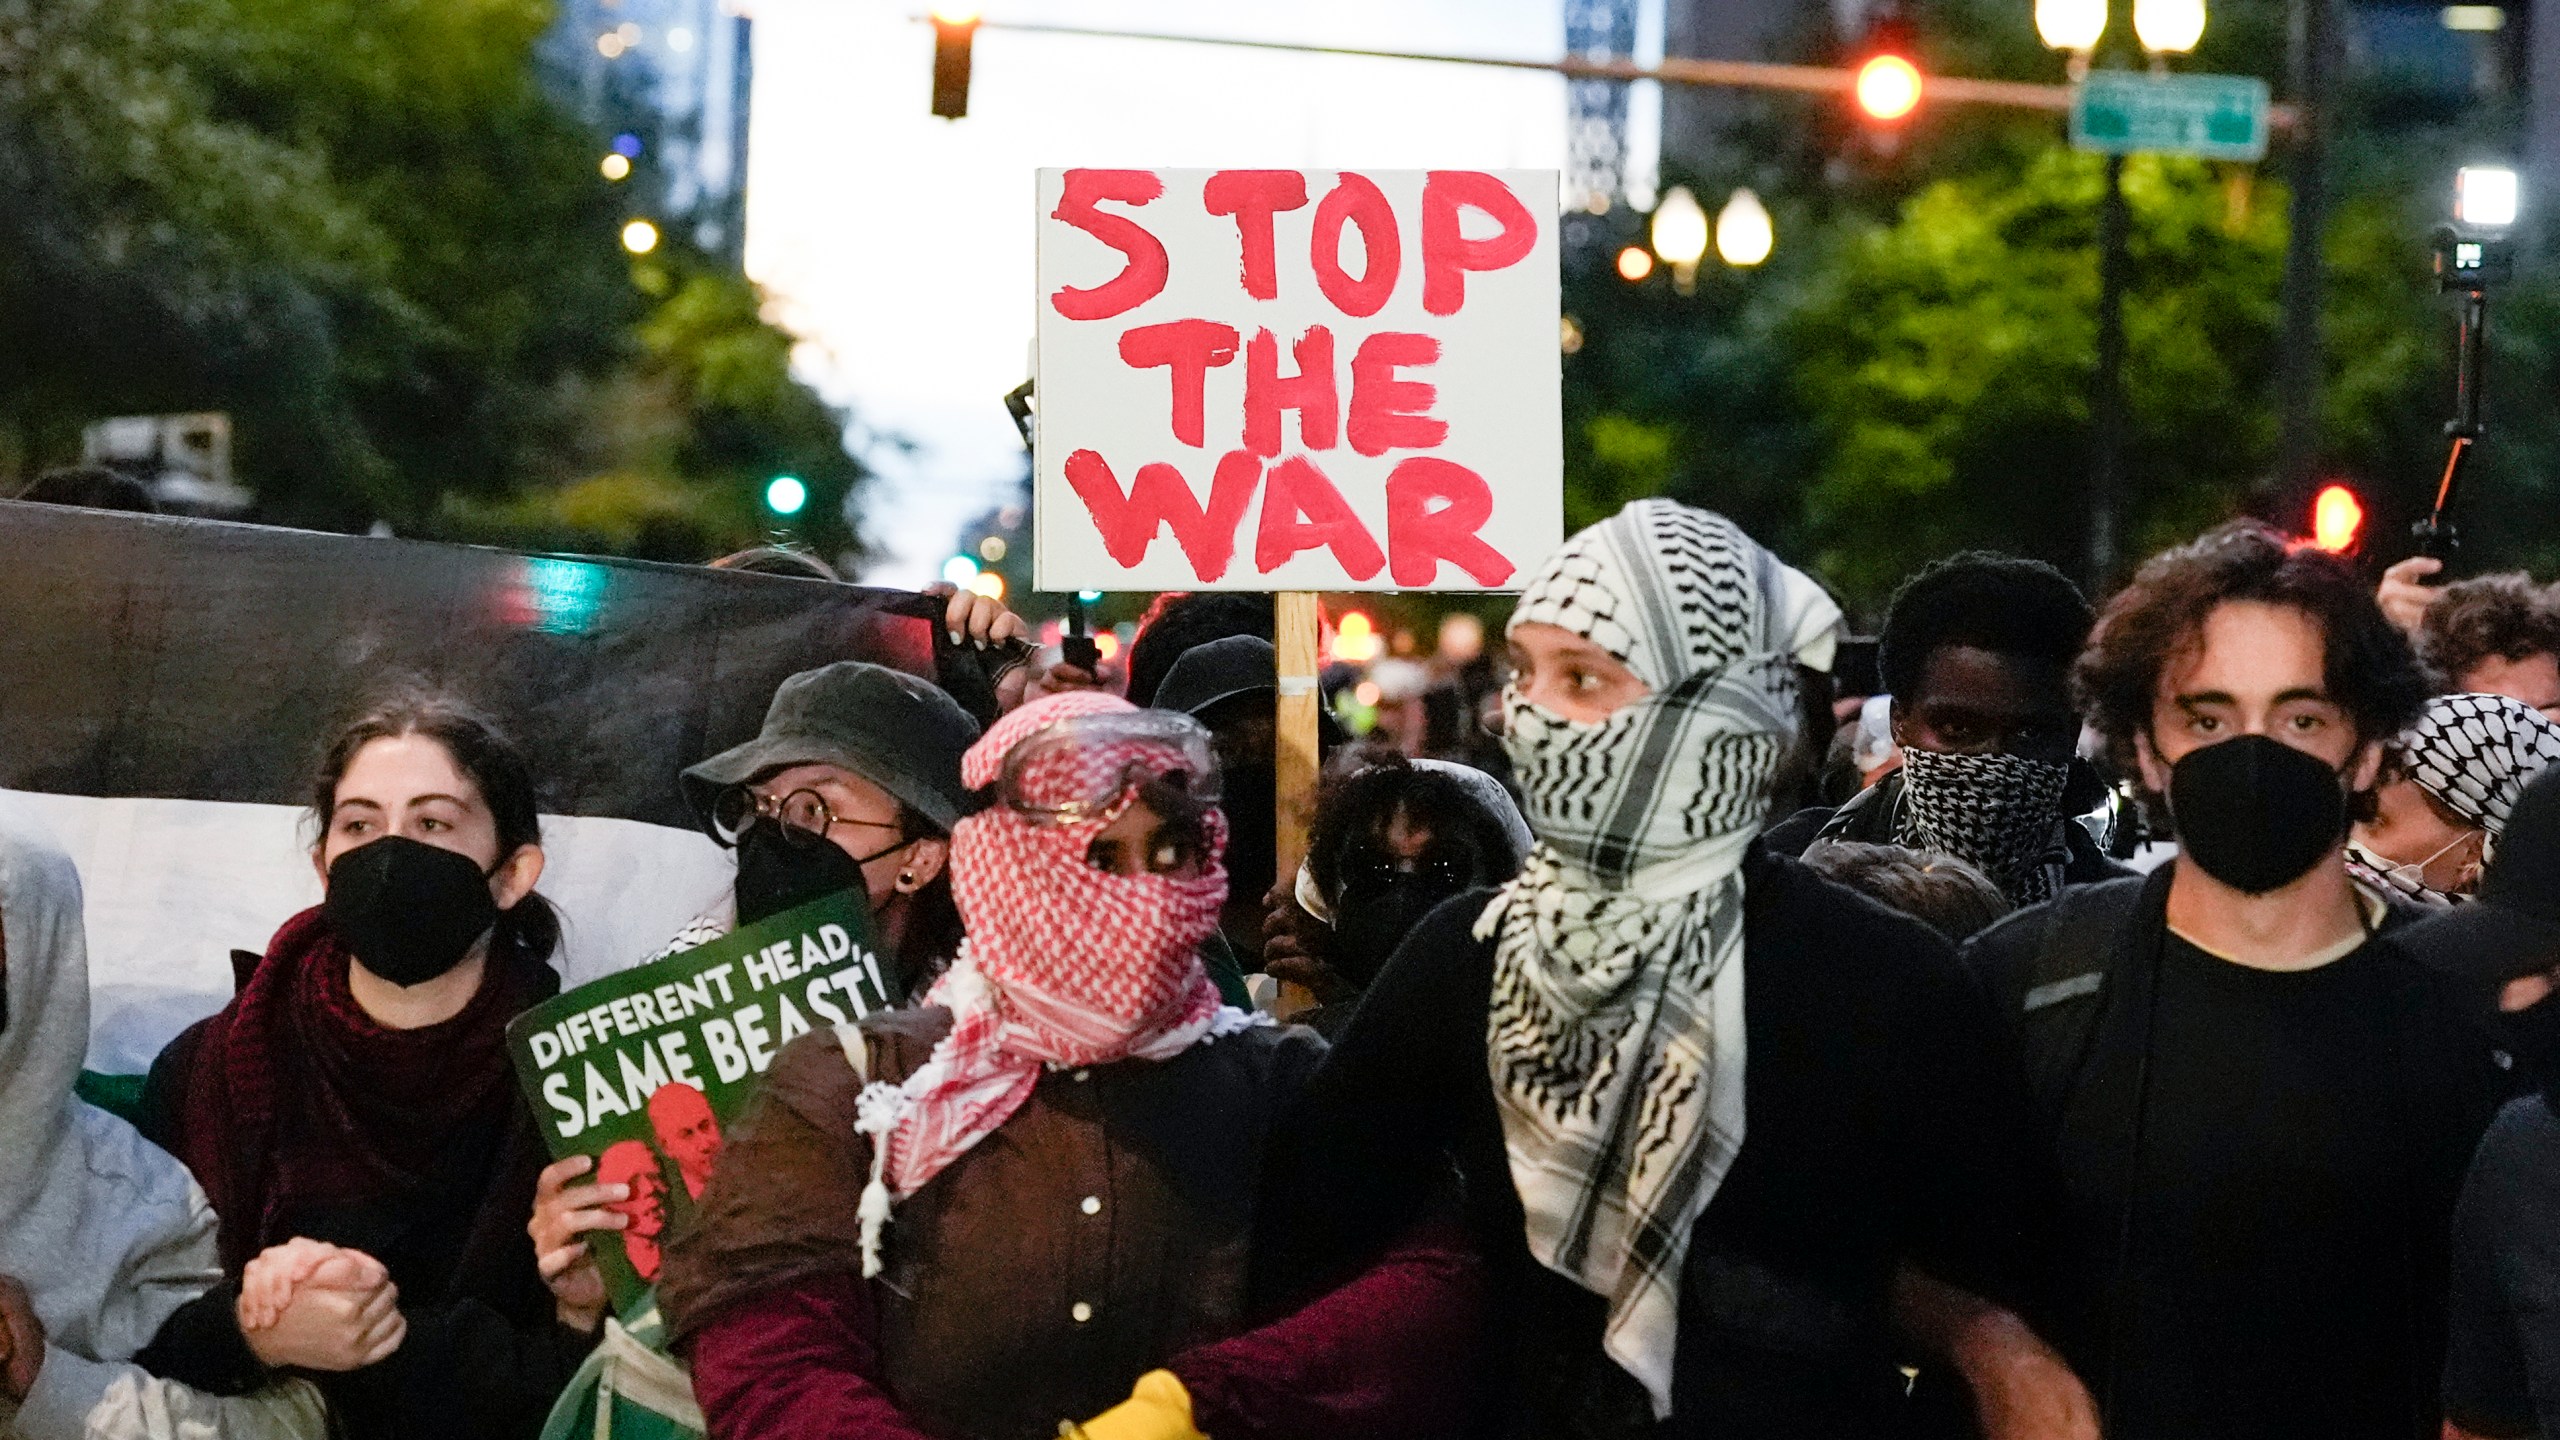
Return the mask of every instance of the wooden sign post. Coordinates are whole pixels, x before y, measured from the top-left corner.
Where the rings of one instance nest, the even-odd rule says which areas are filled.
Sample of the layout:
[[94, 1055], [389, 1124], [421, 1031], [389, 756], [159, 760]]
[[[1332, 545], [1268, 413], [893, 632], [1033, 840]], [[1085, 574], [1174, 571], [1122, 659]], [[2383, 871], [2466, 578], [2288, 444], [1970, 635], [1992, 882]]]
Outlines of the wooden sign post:
[[1276, 595], [1276, 638], [1278, 671], [1277, 751], [1276, 758], [1277, 873], [1283, 880], [1293, 876], [1306, 856], [1319, 771], [1318, 595], [1292, 591]]

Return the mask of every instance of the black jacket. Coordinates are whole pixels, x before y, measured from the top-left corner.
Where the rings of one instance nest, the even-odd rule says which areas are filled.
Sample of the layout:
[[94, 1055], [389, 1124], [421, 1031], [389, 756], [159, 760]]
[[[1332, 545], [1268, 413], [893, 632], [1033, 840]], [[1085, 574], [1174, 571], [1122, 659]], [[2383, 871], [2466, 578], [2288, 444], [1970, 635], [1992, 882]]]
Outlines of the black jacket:
[[1476, 1420], [1479, 1435], [1614, 1440], [1879, 1435], [1893, 1425], [1903, 1384], [1886, 1321], [1887, 1294], [1896, 1264], [1908, 1258], [1946, 1281], [2007, 1301], [2018, 1295], [2043, 1254], [2040, 1187], [2014, 1071], [1987, 1007], [1937, 933], [1755, 845], [1745, 862], [1746, 1144], [1697, 1224], [1684, 1264], [1672, 1418], [1657, 1426], [1641, 1389], [1600, 1350], [1604, 1300], [1538, 1265], [1528, 1251], [1486, 1058], [1493, 947], [1470, 933], [1490, 893], [1460, 896], [1427, 916], [1381, 971], [1274, 1150], [1271, 1255], [1318, 1285], [1375, 1252], [1428, 1202], [1455, 1164], [1473, 1232], [1487, 1259], [1495, 1320], [1488, 1391]]

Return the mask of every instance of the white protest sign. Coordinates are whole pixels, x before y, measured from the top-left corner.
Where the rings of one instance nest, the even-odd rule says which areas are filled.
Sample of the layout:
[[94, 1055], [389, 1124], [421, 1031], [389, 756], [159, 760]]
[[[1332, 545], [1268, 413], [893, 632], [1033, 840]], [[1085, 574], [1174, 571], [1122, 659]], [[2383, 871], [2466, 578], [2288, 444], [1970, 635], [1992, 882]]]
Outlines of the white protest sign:
[[1473, 590], [1506, 588], [1562, 540], [1556, 177], [1552, 171], [1067, 170], [1039, 172], [1035, 574], [1041, 590]]

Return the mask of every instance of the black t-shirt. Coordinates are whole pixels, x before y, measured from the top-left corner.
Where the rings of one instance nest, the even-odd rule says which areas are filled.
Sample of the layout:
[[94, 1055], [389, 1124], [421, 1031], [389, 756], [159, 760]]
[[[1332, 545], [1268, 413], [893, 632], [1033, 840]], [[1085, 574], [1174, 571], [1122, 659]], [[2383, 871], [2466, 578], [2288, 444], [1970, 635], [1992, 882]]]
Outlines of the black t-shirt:
[[[2162, 936], [2146, 1083], [2141, 1024], [2103, 1025], [2061, 1119], [2059, 1154], [2065, 1189], [2066, 1344], [2108, 1412], [2108, 1434], [2121, 1440], [2343, 1440], [2432, 1438], [2447, 1223], [2462, 1164], [2487, 1110], [2485, 1045], [2428, 1000], [2397, 951], [2375, 942], [2310, 971], [2270, 972], [2219, 959], [2172, 934]], [[2137, 1087], [2148, 1088], [2137, 1149], [2127, 1119]]]
[[1472, 1227], [1489, 1263], [1496, 1333], [1477, 1433], [1585, 1440], [1788, 1437], [1852, 1440], [1886, 1429], [1901, 1391], [1884, 1310], [1893, 1268], [1906, 1256], [1946, 1280], [2008, 1301], [2044, 1254], [2039, 1218], [2048, 1212], [2014, 1065], [1987, 1004], [1935, 932], [1755, 846], [1745, 865], [1746, 1144], [1695, 1228], [1684, 1266], [1672, 1419], [1654, 1425], [1641, 1389], [1600, 1352], [1604, 1303], [1530, 1257], [1490, 1080], [1485, 1040], [1493, 948], [1470, 933], [1489, 896], [1480, 892], [1442, 905], [1410, 935], [1365, 996], [1274, 1152], [1267, 1258], [1280, 1278], [1341, 1273], [1345, 1256], [1376, 1245], [1428, 1202], [1455, 1163]]
[[2458, 1206], [2454, 1225], [2448, 1343], [2443, 1389], [2447, 1418], [2479, 1434], [2560, 1436], [2560, 1203], [2560, 1123], [2543, 1097], [2535, 1094], [2508, 1104], [2482, 1141]]

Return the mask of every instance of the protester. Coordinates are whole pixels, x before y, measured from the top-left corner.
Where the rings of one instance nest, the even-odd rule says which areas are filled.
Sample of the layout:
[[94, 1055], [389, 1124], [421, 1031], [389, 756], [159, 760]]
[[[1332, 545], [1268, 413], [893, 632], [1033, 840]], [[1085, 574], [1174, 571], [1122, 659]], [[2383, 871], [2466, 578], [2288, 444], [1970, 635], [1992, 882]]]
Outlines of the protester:
[[2245, 521], [2153, 558], [2107, 606], [2075, 671], [2076, 692], [2121, 765], [2166, 799], [2182, 849], [2151, 876], [2085, 887], [1993, 926], [1968, 954], [2016, 1031], [2041, 1125], [2063, 1173], [2065, 1244], [2054, 1282], [2060, 1340], [2100, 1398], [2110, 1440], [2410, 1439], [2434, 1434], [2448, 1219], [2463, 1165], [2495, 1102], [2497, 1078], [2485, 1050], [2409, 961], [2375, 937], [2411, 914], [2358, 896], [2342, 861], [2350, 814], [2375, 783], [2385, 743], [2417, 716], [2427, 690], [2410, 649], [2344, 561]]
[[1247, 1331], [1245, 1283], [1265, 1136], [1321, 1055], [1321, 1041], [1222, 1006], [1197, 957], [1226, 893], [1208, 736], [1194, 723], [1095, 694], [1039, 700], [1001, 721], [968, 752], [963, 776], [987, 803], [954, 831], [952, 864], [969, 947], [919, 1008], [796, 1039], [776, 1060], [756, 1108], [714, 1178], [699, 1220], [671, 1247], [661, 1300], [715, 1437], [1034, 1440], [1077, 1420], [1091, 1440], [1420, 1437], [1447, 1433], [1465, 1372], [1448, 1358], [1472, 1318], [1473, 1264], [1447, 1242], [1416, 1241], [1351, 1285], [1260, 1331]]
[[1133, 704], [1148, 708], [1157, 704], [1157, 690], [1182, 656], [1195, 647], [1231, 636], [1250, 636], [1274, 642], [1276, 603], [1271, 594], [1247, 592], [1170, 592], [1160, 595], [1147, 612], [1128, 651], [1126, 696]]
[[2474, 1156], [2453, 1221], [2448, 1343], [2443, 1385], [2448, 1440], [2560, 1434], [2560, 1310], [2552, 1305], [2555, 1261], [2560, 1255], [2560, 1123], [2554, 1097], [2560, 1093], [2560, 865], [2560, 777], [2545, 777], [2523, 787], [2475, 902], [2403, 928], [2393, 942], [2452, 985], [2459, 1003], [2513, 1059], [2520, 1078], [2535, 1089], [2502, 1109]]
[[2417, 722], [2399, 736], [2387, 754], [2371, 814], [2356, 821], [2348, 849], [2348, 870], [2359, 882], [2381, 894], [2425, 907], [2441, 907], [2472, 893], [2522, 789], [2560, 754], [2560, 727], [2521, 701], [2500, 695], [2460, 694], [2431, 698]]
[[2046, 899], [2062, 887], [2126, 874], [2070, 816], [2095, 805], [2101, 793], [2094, 774], [2072, 763], [2080, 725], [2068, 691], [2069, 668], [2088, 632], [2092, 611], [2067, 578], [2041, 562], [1977, 550], [1932, 563], [1896, 591], [1879, 639], [1879, 670], [1890, 695], [1891, 737], [1901, 764], [1835, 811], [1805, 810], [1772, 831], [1769, 844], [1783, 853], [1804, 854], [1814, 845], [1842, 839], [1945, 851], [1981, 869], [2018, 905]]
[[560, 922], [534, 888], [543, 870], [534, 781], [525, 760], [479, 715], [445, 698], [407, 695], [374, 708], [336, 736], [313, 786], [314, 862], [327, 887], [321, 905], [287, 920], [228, 1007], [181, 1034], [154, 1063], [143, 1098], [144, 1132], [190, 1167], [220, 1215], [220, 1257], [229, 1285], [194, 1303], [188, 1345], [164, 1346], [174, 1363], [236, 1376], [262, 1330], [330, 1297], [332, 1259], [348, 1251], [386, 1268], [407, 1332], [395, 1351], [318, 1378], [339, 1426], [368, 1438], [530, 1436], [591, 1343], [601, 1307], [554, 1299], [526, 1234], [545, 1146], [518, 1087], [505, 1036], [507, 1021], [560, 988], [550, 961]]
[[1895, 910], [1922, 921], [1952, 942], [1960, 943], [2012, 911], [2006, 897], [1977, 868], [1946, 853], [1837, 840], [1815, 848], [1804, 858], [1808, 867]]
[[789, 677], [778, 687], [758, 736], [684, 770], [681, 787], [713, 838], [736, 853], [737, 871], [730, 891], [684, 928], [658, 958], [692, 949], [730, 931], [833, 894], [860, 894], [871, 912], [890, 998], [899, 1002], [929, 982], [958, 950], [959, 922], [944, 872], [950, 830], [968, 801], [959, 777], [960, 755], [978, 736], [978, 727], [943, 691], [906, 673], [866, 662], [842, 661]]
[[1229, 877], [1229, 897], [1221, 916], [1220, 939], [1207, 956], [1213, 977], [1230, 1003], [1245, 1004], [1242, 973], [1262, 968], [1264, 899], [1276, 879], [1277, 650], [1271, 642], [1258, 636], [1234, 635], [1200, 643], [1178, 656], [1154, 693], [1155, 707], [1191, 716], [1209, 730], [1223, 776], [1219, 806], [1228, 823], [1229, 839], [1225, 867]]
[[1287, 891], [1273, 894], [1264, 953], [1266, 967], [1275, 978], [1306, 986], [1322, 1004], [1290, 1018], [1332, 1039], [1350, 1018], [1359, 997], [1406, 935], [1441, 902], [1502, 883], [1514, 876], [1534, 843], [1530, 830], [1508, 793], [1490, 775], [1444, 761], [1406, 758], [1381, 746], [1366, 748], [1367, 763], [1328, 778], [1316, 797], [1307, 857]]
[[[1819, 589], [1715, 515], [1648, 499], [1577, 535], [1531, 575], [1508, 628], [1514, 668], [1504, 729], [1539, 843], [1515, 883], [1445, 904], [1412, 933], [1372, 986], [1289, 1127], [1285, 1152], [1290, 1262], [1314, 1269], [1371, 1250], [1429, 1200], [1454, 1157], [1495, 1298], [1495, 1350], [1472, 1417], [1477, 1434], [1528, 1437], [1858, 1437], [1890, 1431], [1904, 1384], [1892, 1361], [1887, 1299], [1905, 1260], [1947, 1283], [1998, 1297], [2014, 1293], [2036, 1254], [2034, 1185], [2014, 1080], [1997, 1065], [1992, 1024], [1939, 936], [1756, 845], [1769, 781], [1796, 739], [1796, 662], [1828, 663], [1839, 613]], [[1968, 1367], [1989, 1433], [2088, 1436], [2086, 1400], [2062, 1365], [2004, 1308], [1968, 1300], [1941, 1309], [1966, 1320], [1929, 1338]]]
[[[256, 1440], [327, 1435], [327, 1419], [318, 1393], [304, 1382], [287, 1379], [236, 1398], [219, 1397], [160, 1377], [137, 1361], [174, 1313], [221, 1282], [212, 1211], [184, 1169], [123, 1122], [73, 1098], [89, 1030], [88, 964], [79, 879], [62, 848], [17, 801], [0, 793], [0, 1155], [0, 1405], [0, 1433], [23, 1440]], [[325, 1360], [321, 1351], [285, 1345], [269, 1351], [280, 1359]]]
[[2410, 634], [2440, 688], [2452, 691], [2510, 695], [2560, 722], [2560, 600], [2521, 571], [2475, 577], [2436, 588], [2422, 582], [2443, 568], [2440, 559], [2421, 556], [2399, 562], [2385, 572], [2378, 599], [2392, 619]]

